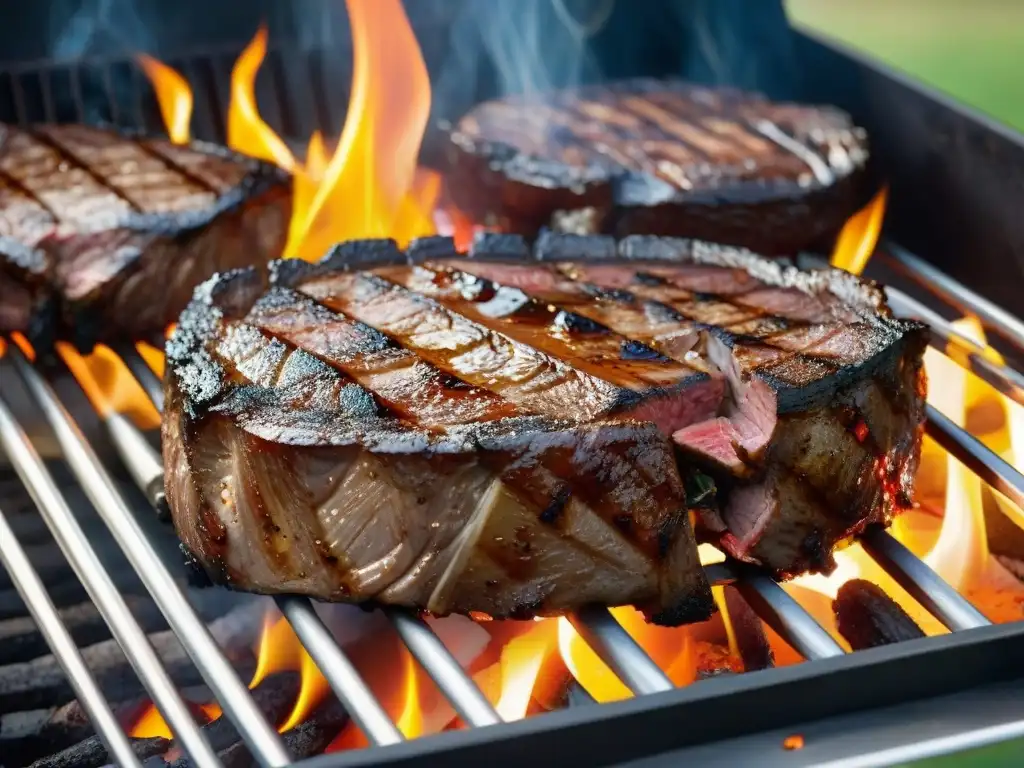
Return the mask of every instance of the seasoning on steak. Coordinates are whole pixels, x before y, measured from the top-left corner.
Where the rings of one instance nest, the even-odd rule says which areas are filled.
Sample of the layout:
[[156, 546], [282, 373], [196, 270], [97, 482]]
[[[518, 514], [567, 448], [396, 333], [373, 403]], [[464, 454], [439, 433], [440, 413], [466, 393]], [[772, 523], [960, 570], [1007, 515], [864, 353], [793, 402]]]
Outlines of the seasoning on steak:
[[768, 255], [791, 254], [835, 232], [866, 199], [867, 142], [865, 133], [840, 109], [771, 102], [758, 95], [727, 89], [710, 89], [681, 82], [638, 79], [534, 96], [510, 96], [478, 105], [460, 120], [451, 135], [449, 190], [455, 205], [479, 221], [528, 236], [545, 226], [624, 234], [673, 235], [747, 247]]
[[[710, 605], [689, 525], [689, 513], [735, 557], [764, 564], [779, 576], [831, 568], [831, 549], [870, 522], [887, 522], [908, 503], [923, 422], [923, 326], [892, 318], [877, 287], [839, 271], [799, 272], [740, 250], [669, 238], [545, 235], [530, 249], [516, 236], [487, 235], [463, 259], [445, 237], [418, 241], [403, 253], [390, 240], [345, 243], [316, 265], [293, 260], [273, 263], [269, 288], [253, 270], [218, 277], [200, 286], [169, 344], [164, 448], [167, 492], [178, 533], [199, 562], [219, 581], [258, 592], [296, 592], [334, 600], [389, 602], [442, 613], [478, 611], [500, 617], [557, 614], [586, 603], [639, 604], [654, 621], [671, 624], [706, 617]], [[684, 476], [710, 475], [688, 498]]]
[[252, 264], [264, 264], [281, 253], [290, 215], [288, 178], [274, 167], [203, 142], [177, 146], [164, 139], [145, 138], [82, 125], [39, 125], [28, 128], [0, 125], [0, 284], [4, 298], [0, 312], [0, 331], [24, 331], [41, 347], [56, 333], [88, 348], [100, 338], [158, 338], [188, 302], [194, 286], [217, 271]]

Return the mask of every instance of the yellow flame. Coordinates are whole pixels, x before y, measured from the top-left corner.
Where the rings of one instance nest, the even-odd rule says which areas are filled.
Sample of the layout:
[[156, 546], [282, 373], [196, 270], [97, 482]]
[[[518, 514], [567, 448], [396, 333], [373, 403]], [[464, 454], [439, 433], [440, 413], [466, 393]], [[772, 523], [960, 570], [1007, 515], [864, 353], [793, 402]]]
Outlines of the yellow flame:
[[423, 720], [419, 697], [418, 674], [415, 662], [411, 654], [405, 653], [405, 682], [404, 699], [402, 712], [396, 724], [401, 733], [407, 738], [414, 738], [423, 733]]
[[[409, 225], [402, 222], [416, 202], [406, 202], [413, 188], [418, 154], [430, 107], [430, 83], [418, 44], [399, 0], [347, 0], [353, 39], [353, 80], [351, 101], [341, 137], [308, 209], [293, 212], [294, 220], [285, 256], [317, 259], [334, 243], [345, 239], [401, 235], [407, 238]], [[426, 230], [417, 234], [433, 233], [429, 221]]]
[[837, 238], [831, 259], [831, 264], [854, 274], [861, 274], [873, 253], [881, 231], [887, 202], [887, 187], [883, 187], [866, 206], [848, 219]]
[[288, 171], [293, 171], [296, 165], [293, 155], [281, 139], [260, 116], [256, 102], [255, 89], [256, 76], [266, 54], [267, 42], [267, 28], [261, 25], [254, 37], [235, 63], [231, 77], [231, 98], [229, 107], [227, 136], [229, 146], [239, 152], [271, 162]]
[[190, 141], [190, 123], [193, 107], [193, 93], [188, 83], [182, 75], [171, 67], [145, 54], [137, 54], [137, 60], [154, 87], [161, 115], [169, 137], [173, 143], [184, 144]]

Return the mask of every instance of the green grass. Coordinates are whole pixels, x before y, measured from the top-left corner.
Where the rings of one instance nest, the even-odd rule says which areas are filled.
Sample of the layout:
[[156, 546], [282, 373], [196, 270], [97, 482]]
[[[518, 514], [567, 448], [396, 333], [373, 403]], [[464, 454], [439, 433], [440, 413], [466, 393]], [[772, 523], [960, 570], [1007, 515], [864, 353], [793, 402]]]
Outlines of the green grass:
[[883, 61], [1024, 132], [1024, 0], [786, 0], [787, 10], [793, 23], [834, 37]]

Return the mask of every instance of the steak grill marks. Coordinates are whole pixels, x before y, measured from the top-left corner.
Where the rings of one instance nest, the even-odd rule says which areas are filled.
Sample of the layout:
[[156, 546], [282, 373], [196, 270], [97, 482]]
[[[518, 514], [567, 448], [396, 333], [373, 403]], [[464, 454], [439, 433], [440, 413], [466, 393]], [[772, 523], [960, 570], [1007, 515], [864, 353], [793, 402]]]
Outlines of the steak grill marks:
[[512, 96], [478, 105], [460, 120], [451, 136], [449, 156], [453, 203], [477, 219], [529, 236], [544, 226], [626, 235], [646, 233], [690, 237], [753, 248], [760, 253], [791, 254], [833, 232], [867, 199], [867, 158], [866, 133], [835, 108], [770, 102], [756, 94], [703, 88], [681, 82], [636, 79], [532, 96]]
[[[263, 541], [262, 566], [287, 580], [278, 588], [346, 599], [395, 602], [440, 612], [479, 610], [501, 617], [560, 611], [588, 601], [642, 604], [655, 622], [674, 623], [707, 615], [710, 603], [683, 508], [684, 498], [671, 453], [654, 429], [613, 424], [580, 426], [526, 415], [518, 402], [502, 398], [500, 385], [490, 391], [436, 367], [373, 328], [330, 309], [322, 293], [380, 289], [383, 281], [356, 275], [334, 274], [312, 281], [322, 304], [279, 285], [211, 335], [210, 321], [186, 314], [169, 348], [169, 365], [196, 358], [178, 346], [204, 325], [205, 348], [236, 382], [211, 400], [212, 412], [238, 420], [249, 433], [265, 440], [302, 445], [360, 445], [373, 449], [336, 452], [327, 487], [316, 492], [322, 520], [297, 523], [293, 506], [311, 492], [300, 485], [285, 493], [255, 481], [274, 467], [272, 483], [304, 475], [303, 458], [294, 463], [278, 449], [244, 437], [229, 477], [216, 493], [250, 529], [244, 546]], [[181, 535], [208, 565], [212, 557], [227, 563], [222, 576], [236, 584], [277, 591], [250, 567], [236, 566], [239, 544], [231, 551], [232, 530], [207, 514], [200, 536]], [[200, 427], [191, 462], [208, 453], [211, 440], [231, 441], [213, 428]], [[360, 505], [371, 515], [338, 540], [335, 516], [358, 517]], [[170, 448], [167, 460], [169, 478], [184, 471]], [[239, 292], [229, 276], [210, 291]], [[319, 551], [320, 567], [302, 561], [303, 551]], [[346, 503], [343, 497], [357, 487], [363, 502]], [[530, 387], [532, 376], [519, 366], [520, 384]], [[578, 580], [585, 573], [597, 575], [590, 585]], [[174, 405], [166, 430], [175, 430]], [[175, 508], [180, 533], [182, 501]], [[165, 432], [169, 447], [180, 443]], [[378, 492], [363, 495], [366, 483]]]
[[[215, 271], [276, 256], [287, 223], [288, 196], [285, 176], [272, 167], [217, 147], [196, 143], [177, 147], [164, 140], [141, 138], [81, 125], [39, 125], [28, 129], [0, 126], [0, 199], [5, 214], [0, 219], [0, 266], [6, 294], [15, 294], [0, 319], [3, 329], [27, 331], [35, 344], [45, 346], [55, 327], [88, 348], [98, 336], [129, 334], [136, 338], [160, 333], [187, 300], [194, 285]], [[51, 308], [59, 304], [62, 318], [51, 317]], [[6, 289], [9, 282], [21, 282], [21, 288]]]

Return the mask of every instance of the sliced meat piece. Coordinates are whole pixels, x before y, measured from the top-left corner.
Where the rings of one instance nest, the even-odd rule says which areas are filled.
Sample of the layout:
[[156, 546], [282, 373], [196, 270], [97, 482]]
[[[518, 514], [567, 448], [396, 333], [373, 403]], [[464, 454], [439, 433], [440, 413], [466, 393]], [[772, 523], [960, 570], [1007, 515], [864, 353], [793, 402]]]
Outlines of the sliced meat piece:
[[[671, 441], [651, 424], [556, 419], [529, 409], [529, 400], [508, 398], [500, 388], [474, 385], [468, 360], [462, 377], [440, 368], [415, 348], [312, 297], [304, 280], [266, 289], [255, 270], [214, 278], [199, 288], [167, 347], [167, 409], [163, 429], [166, 484], [175, 524], [184, 544], [215, 579], [236, 588], [268, 593], [301, 593], [329, 600], [393, 603], [438, 614], [480, 612], [496, 617], [555, 615], [586, 604], [637, 604], [656, 623], [675, 624], [707, 618], [713, 603], [699, 563]], [[322, 264], [307, 282], [316, 287], [346, 275]], [[293, 278], [305, 269], [287, 264]]]
[[838, 229], [866, 200], [867, 139], [847, 114], [835, 108], [770, 102], [759, 95], [726, 89], [710, 89], [678, 81], [637, 79], [531, 96], [514, 95], [478, 105], [460, 120], [451, 134], [449, 184], [454, 203], [481, 223], [530, 236], [553, 221], [583, 221], [613, 235], [650, 234], [683, 236], [749, 247], [766, 254], [791, 254]]
[[40, 125], [27, 128], [0, 125], [0, 280], [22, 286], [9, 291], [15, 296], [0, 316], [1, 330], [27, 332], [35, 344], [42, 347], [56, 334], [88, 348], [99, 339], [158, 339], [187, 303], [194, 286], [217, 271], [266, 262], [280, 255], [287, 232], [291, 204], [288, 178], [275, 168], [212, 145], [196, 143], [178, 147], [165, 140], [135, 136], [83, 125]]

